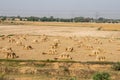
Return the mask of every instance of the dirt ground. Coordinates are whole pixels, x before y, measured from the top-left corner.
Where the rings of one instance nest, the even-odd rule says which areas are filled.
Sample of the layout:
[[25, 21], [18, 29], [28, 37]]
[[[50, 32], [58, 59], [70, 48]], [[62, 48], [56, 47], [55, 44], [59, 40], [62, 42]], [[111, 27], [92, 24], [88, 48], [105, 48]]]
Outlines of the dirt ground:
[[[96, 61], [97, 55], [104, 57], [104, 60], [102, 61], [111, 61], [115, 62], [120, 61], [120, 57], [119, 59], [120, 53], [120, 31], [102, 31], [98, 30], [98, 27], [68, 27], [46, 26], [29, 26], [13, 25], [10, 25], [6, 26], [0, 26], [0, 35], [9, 35], [9, 37], [5, 37], [3, 40], [2, 38], [4, 37], [0, 37], [0, 47], [2, 48], [11, 47], [12, 49], [16, 54], [16, 55], [20, 57], [15, 59], [22, 59], [29, 60], [27, 59], [34, 60], [46, 60], [51, 59], [49, 60], [54, 60], [54, 58], [59, 58], [63, 52], [66, 52], [68, 53], [72, 60], [77, 61]], [[53, 44], [55, 40], [59, 40], [60, 42], [55, 50], [56, 50], [56, 54], [43, 54], [43, 52], [45, 53], [49, 53], [50, 48], [51, 50], [51, 45]], [[30, 45], [33, 49], [30, 50], [26, 50], [22, 47], [25, 45]], [[100, 49], [102, 51], [96, 55], [97, 54], [92, 54], [94, 50]], [[66, 49], [67, 47], [72, 47], [74, 51], [70, 52], [69, 51], [67, 52]], [[0, 58], [3, 59], [5, 58], [5, 54], [1, 52], [0, 53]], [[41, 40], [44, 35], [43, 34], [48, 38], [44, 41]], [[14, 42], [10, 42], [8, 41], [12, 39], [16, 40]], [[22, 45], [17, 45], [17, 42], [22, 42]], [[36, 42], [32, 42], [36, 40], [38, 41]], [[25, 35], [28, 34], [30, 35]], [[13, 36], [10, 36], [11, 35]]]
[[81, 37], [81, 36], [85, 36], [100, 37], [106, 37], [104, 38], [109, 37], [115, 37], [120, 38], [120, 31], [103, 31], [99, 30], [98, 31], [99, 27], [71, 27], [65, 26], [67, 27], [63, 26], [64, 27], [60, 26], [32, 26], [24, 25], [26, 26], [22, 25], [12, 25], [14, 26], [9, 25], [7, 26], [0, 26], [0, 34], [9, 34], [7, 35], [12, 34], [26, 34], [39, 35], [43, 34], [55, 36], [75, 36], [73, 35]]

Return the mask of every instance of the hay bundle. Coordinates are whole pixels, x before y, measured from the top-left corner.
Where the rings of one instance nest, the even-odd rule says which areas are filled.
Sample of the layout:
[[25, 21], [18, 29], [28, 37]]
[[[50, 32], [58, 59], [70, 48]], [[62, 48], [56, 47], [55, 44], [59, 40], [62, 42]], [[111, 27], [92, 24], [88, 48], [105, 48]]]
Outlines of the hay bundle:
[[54, 43], [50, 46], [53, 50], [54, 49], [58, 48], [59, 43], [58, 45], [58, 43]]
[[16, 44], [18, 46], [22, 46], [23, 45], [21, 41], [17, 41]]
[[92, 45], [87, 45], [84, 47], [88, 50], [90, 50], [94, 49]]
[[12, 38], [7, 41], [10, 43], [15, 43], [17, 41], [13, 38]]
[[69, 53], [63, 52], [61, 55], [53, 59], [58, 60], [56, 59], [63, 60], [71, 60], [72, 58]]
[[35, 39], [35, 40], [32, 41], [32, 43], [38, 43], [39, 41]]
[[23, 49], [28, 50], [34, 49], [31, 47], [33, 46], [27, 45], [25, 45], [24, 44]]
[[64, 50], [68, 52], [73, 52], [74, 48], [72, 47], [68, 47]]
[[92, 53], [89, 54], [89, 56], [96, 56], [100, 54], [100, 51], [98, 50], [93, 50]]
[[13, 52], [6, 52], [5, 58], [6, 56], [7, 60], [8, 58], [13, 59], [19, 57], [15, 55], [17, 54]]
[[57, 50], [55, 49], [49, 49], [49, 50], [48, 54], [52, 54], [53, 55], [57, 54]]
[[104, 56], [97, 55], [96, 57], [96, 61], [105, 61], [106, 57]]
[[43, 34], [40, 39], [40, 41], [46, 41], [48, 39], [47, 35]]

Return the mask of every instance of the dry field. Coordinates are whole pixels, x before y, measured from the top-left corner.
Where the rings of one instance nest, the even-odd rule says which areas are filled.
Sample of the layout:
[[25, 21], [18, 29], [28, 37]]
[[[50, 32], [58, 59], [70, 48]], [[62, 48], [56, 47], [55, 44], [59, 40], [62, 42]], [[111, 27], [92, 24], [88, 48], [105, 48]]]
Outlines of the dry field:
[[110, 31], [120, 31], [120, 23], [114, 23], [116, 24], [110, 23], [77, 23], [73, 22], [75, 23], [71, 22], [38, 22], [24, 21], [5, 21], [1, 23], [1, 24], [5, 25], [3, 24], [7, 25], [6, 24], [10, 25], [14, 24], [12, 25], [26, 25], [39, 26], [53, 26], [62, 27], [60, 26], [65, 27], [96, 27], [101, 29], [99, 30]]
[[[9, 57], [10, 59], [14, 52], [16, 54], [15, 59], [21, 59], [28, 60], [28, 59], [33, 60], [49, 60], [47, 59], [54, 60], [64, 60], [83, 61], [83, 62], [90, 61], [111, 61], [115, 62], [120, 61], [120, 57], [119, 59], [120, 53], [120, 25], [119, 27], [120, 24], [106, 24], [86, 23], [41, 23], [37, 23], [40, 24], [36, 26], [37, 22], [34, 23], [34, 24], [30, 26], [28, 25], [1, 25], [0, 28], [0, 34], [5, 36], [0, 37], [0, 57], [1, 59], [6, 58], [5, 56]], [[102, 28], [100, 31], [99, 28], [102, 27]], [[109, 31], [104, 31], [104, 30], [108, 30]], [[78, 27], [81, 26], [83, 27]], [[116, 30], [118, 31], [113, 31]], [[10, 56], [9, 54], [10, 52]]]

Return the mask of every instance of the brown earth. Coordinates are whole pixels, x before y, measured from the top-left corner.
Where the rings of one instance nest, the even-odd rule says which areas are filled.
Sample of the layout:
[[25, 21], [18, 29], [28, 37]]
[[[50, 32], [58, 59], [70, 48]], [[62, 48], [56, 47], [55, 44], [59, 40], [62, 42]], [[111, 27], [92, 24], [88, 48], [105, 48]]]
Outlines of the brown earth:
[[[76, 27], [60, 26], [35, 26], [25, 25], [27, 26], [21, 25], [12, 25], [14, 26], [9, 25], [7, 26], [0, 26], [0, 34], [30, 34], [39, 35], [43, 34], [57, 36], [75, 36], [73, 35], [78, 36], [87, 36], [102, 37], [106, 37], [104, 38], [109, 37], [113, 37], [111, 36], [115, 37], [120, 38], [120, 31], [107, 31], [99, 30], [99, 27], [87, 27], [89, 26], [85, 27]], [[117, 27], [113, 29], [119, 30], [120, 28], [120, 27]]]
[[[20, 57], [17, 59], [26, 59], [39, 60], [43, 60], [52, 59], [52, 60], [60, 55], [61, 55], [61, 53], [65, 52], [65, 48], [69, 47], [73, 47], [75, 51], [71, 52], [70, 51], [70, 55], [73, 59], [71, 60], [80, 61], [95, 61], [96, 56], [89, 56], [89, 54], [91, 54], [93, 50], [99, 48], [106, 52], [104, 54], [102, 53], [100, 54], [106, 57], [106, 60], [104, 61], [116, 61], [114, 62], [120, 61], [120, 57], [119, 59], [120, 53], [119, 49], [120, 47], [120, 32], [118, 31], [99, 31], [98, 32], [97, 27], [92, 28], [90, 27], [68, 27], [44, 26], [25, 26], [15, 25], [13, 26], [0, 26], [0, 34], [3, 35], [10, 35], [23, 34], [24, 37], [24, 34], [31, 34], [27, 36], [26, 35], [26, 40], [22, 39], [20, 40], [15, 37], [17, 36], [10, 36], [10, 39], [14, 39], [17, 41], [21, 41], [23, 44], [24, 45], [30, 45], [34, 48], [31, 50], [25, 50], [24, 51], [23, 46], [17, 46], [15, 42], [11, 43], [7, 41], [10, 40], [7, 38], [3, 39], [5, 40], [0, 40], [0, 47], [12, 47], [13, 51]], [[61, 43], [59, 45], [57, 49], [57, 53], [59, 54], [53, 55], [48, 55], [50, 54], [45, 55], [41, 54], [44, 52], [48, 52], [50, 47], [53, 43], [54, 39], [56, 39], [60, 40]], [[46, 34], [48, 37], [49, 38], [45, 41], [40, 41], [40, 38], [42, 34]], [[82, 41], [84, 43], [84, 47], [80, 47], [77, 45], [76, 45], [78, 41]], [[95, 44], [95, 39], [98, 39], [103, 44], [96, 43]], [[92, 49], [86, 49], [85, 45], [86, 46], [91, 46], [94, 48]], [[33, 43], [33, 40], [38, 40], [38, 43]], [[4, 58], [4, 55], [2, 54], [1, 53], [0, 58]], [[112, 40], [110, 43], [109, 40]], [[1, 36], [0, 38], [2, 38]]]
[[107, 63], [103, 64], [97, 63], [89, 63], [73, 62], [75, 63], [71, 62], [42, 62], [36, 61], [32, 62], [28, 61], [30, 62], [17, 62], [13, 61], [9, 62], [9, 61], [4, 62], [5, 61], [1, 62], [0, 63], [3, 66], [0, 66], [0, 73], [4, 74], [5, 76], [3, 77], [8, 79], [6, 80], [14, 80], [12, 79], [17, 80], [71, 80], [71, 78], [74, 78], [76, 80], [92, 80], [92, 77], [95, 73], [100, 72], [105, 72], [109, 73], [111, 77], [110, 76], [111, 80], [115, 80], [119, 78], [120, 73], [116, 71], [115, 71], [110, 67], [112, 67], [112, 63]]
[[[39, 25], [28, 23], [32, 25], [1, 25], [0, 28], [0, 73], [1, 73], [5, 74], [7, 79], [22, 80], [70, 80], [72, 77], [77, 80], [93, 80], [91, 79], [93, 75], [93, 74], [99, 71], [101, 72], [104, 71], [110, 73], [112, 80], [117, 80], [119, 77], [120, 73], [115, 71], [111, 69], [112, 64], [104, 64], [104, 61], [112, 62], [116, 62], [120, 61], [120, 57], [119, 59], [120, 53], [120, 29], [119, 24], [91, 24], [95, 26], [93, 26], [84, 23], [76, 24], [72, 25], [68, 23], [63, 24], [57, 23], [53, 25], [52, 23], [39, 23]], [[6, 48], [10, 46], [15, 54], [20, 57], [14, 59], [12, 59], [16, 61], [14, 62], [1, 61], [1, 59], [6, 59], [5, 56], [6, 54], [1, 51], [2, 48]], [[85, 63], [72, 63], [71, 61], [78, 61], [83, 62], [92, 61], [92, 62], [96, 61], [96, 55], [90, 56], [93, 52], [93, 50], [97, 50], [95, 49], [99, 49], [102, 51], [99, 53], [99, 57], [100, 56], [106, 57], [105, 58], [102, 64], [91, 64]], [[61, 59], [59, 60], [64, 62], [54, 62], [52, 63], [48, 61], [53, 60], [55, 59], [53, 58], [58, 58], [65, 51], [67, 47], [72, 47], [74, 51], [68, 53], [72, 59], [73, 60], [67, 59]], [[58, 54], [42, 54], [44, 51], [44, 53], [48, 53], [51, 45], [53, 44], [55, 40], [59, 40], [60, 42], [57, 48], [56, 47], [57, 53]], [[48, 62], [36, 62], [31, 61], [23, 62], [16, 62], [20, 60], [47, 60]], [[24, 49], [24, 45], [29, 45], [33, 48], [29, 50]], [[42, 39], [44, 35], [43, 34], [47, 35], [47, 39], [42, 41], [40, 40]], [[17, 41], [18, 42], [21, 41], [23, 45], [17, 45]], [[82, 41], [82, 45], [79, 44], [77, 43]], [[12, 42], [8, 42], [11, 40], [16, 40]], [[69, 61], [71, 62], [69, 63], [63, 61]], [[102, 29], [98, 29], [101, 27], [102, 25]], [[82, 24], [81, 27], [78, 25]], [[116, 27], [113, 26], [118, 26]], [[91, 47], [89, 48], [86, 47]]]

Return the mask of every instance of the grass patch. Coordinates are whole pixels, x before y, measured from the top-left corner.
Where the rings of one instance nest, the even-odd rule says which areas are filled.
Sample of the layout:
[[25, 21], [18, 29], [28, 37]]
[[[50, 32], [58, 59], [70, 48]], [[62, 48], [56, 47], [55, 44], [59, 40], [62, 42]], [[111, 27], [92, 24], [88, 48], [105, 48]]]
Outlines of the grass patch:
[[14, 36], [14, 34], [8, 34], [10, 35], [6, 35], [9, 36]]
[[112, 69], [116, 71], [120, 71], [120, 62], [116, 62], [118, 63], [113, 64]]
[[102, 30], [102, 27], [100, 27], [96, 30]]
[[119, 40], [120, 40], [120, 38], [115, 38]]
[[[74, 61], [63, 61], [49, 60], [50, 59], [46, 60], [22, 60], [8, 59], [0, 59], [0, 62], [13, 62], [17, 63], [22, 62], [31, 62], [32, 63], [37, 62], [41, 62], [52, 63], [56, 62], [65, 63], [75, 63], [88, 64], [115, 64], [117, 62], [105, 62], [91, 61], [86, 62]], [[38, 64], [38, 66], [39, 66], [39, 65]], [[40, 64], [40, 66], [41, 66], [41, 65]]]
[[37, 67], [45, 67], [47, 65], [44, 63], [42, 64], [33, 64]]
[[91, 62], [93, 61], [89, 62], [89, 61], [85, 63], [92, 64], [105, 64], [103, 65], [111, 64], [115, 64], [117, 62], [103, 62], [95, 61]]
[[0, 35], [0, 37], [3, 37], [5, 35]]

